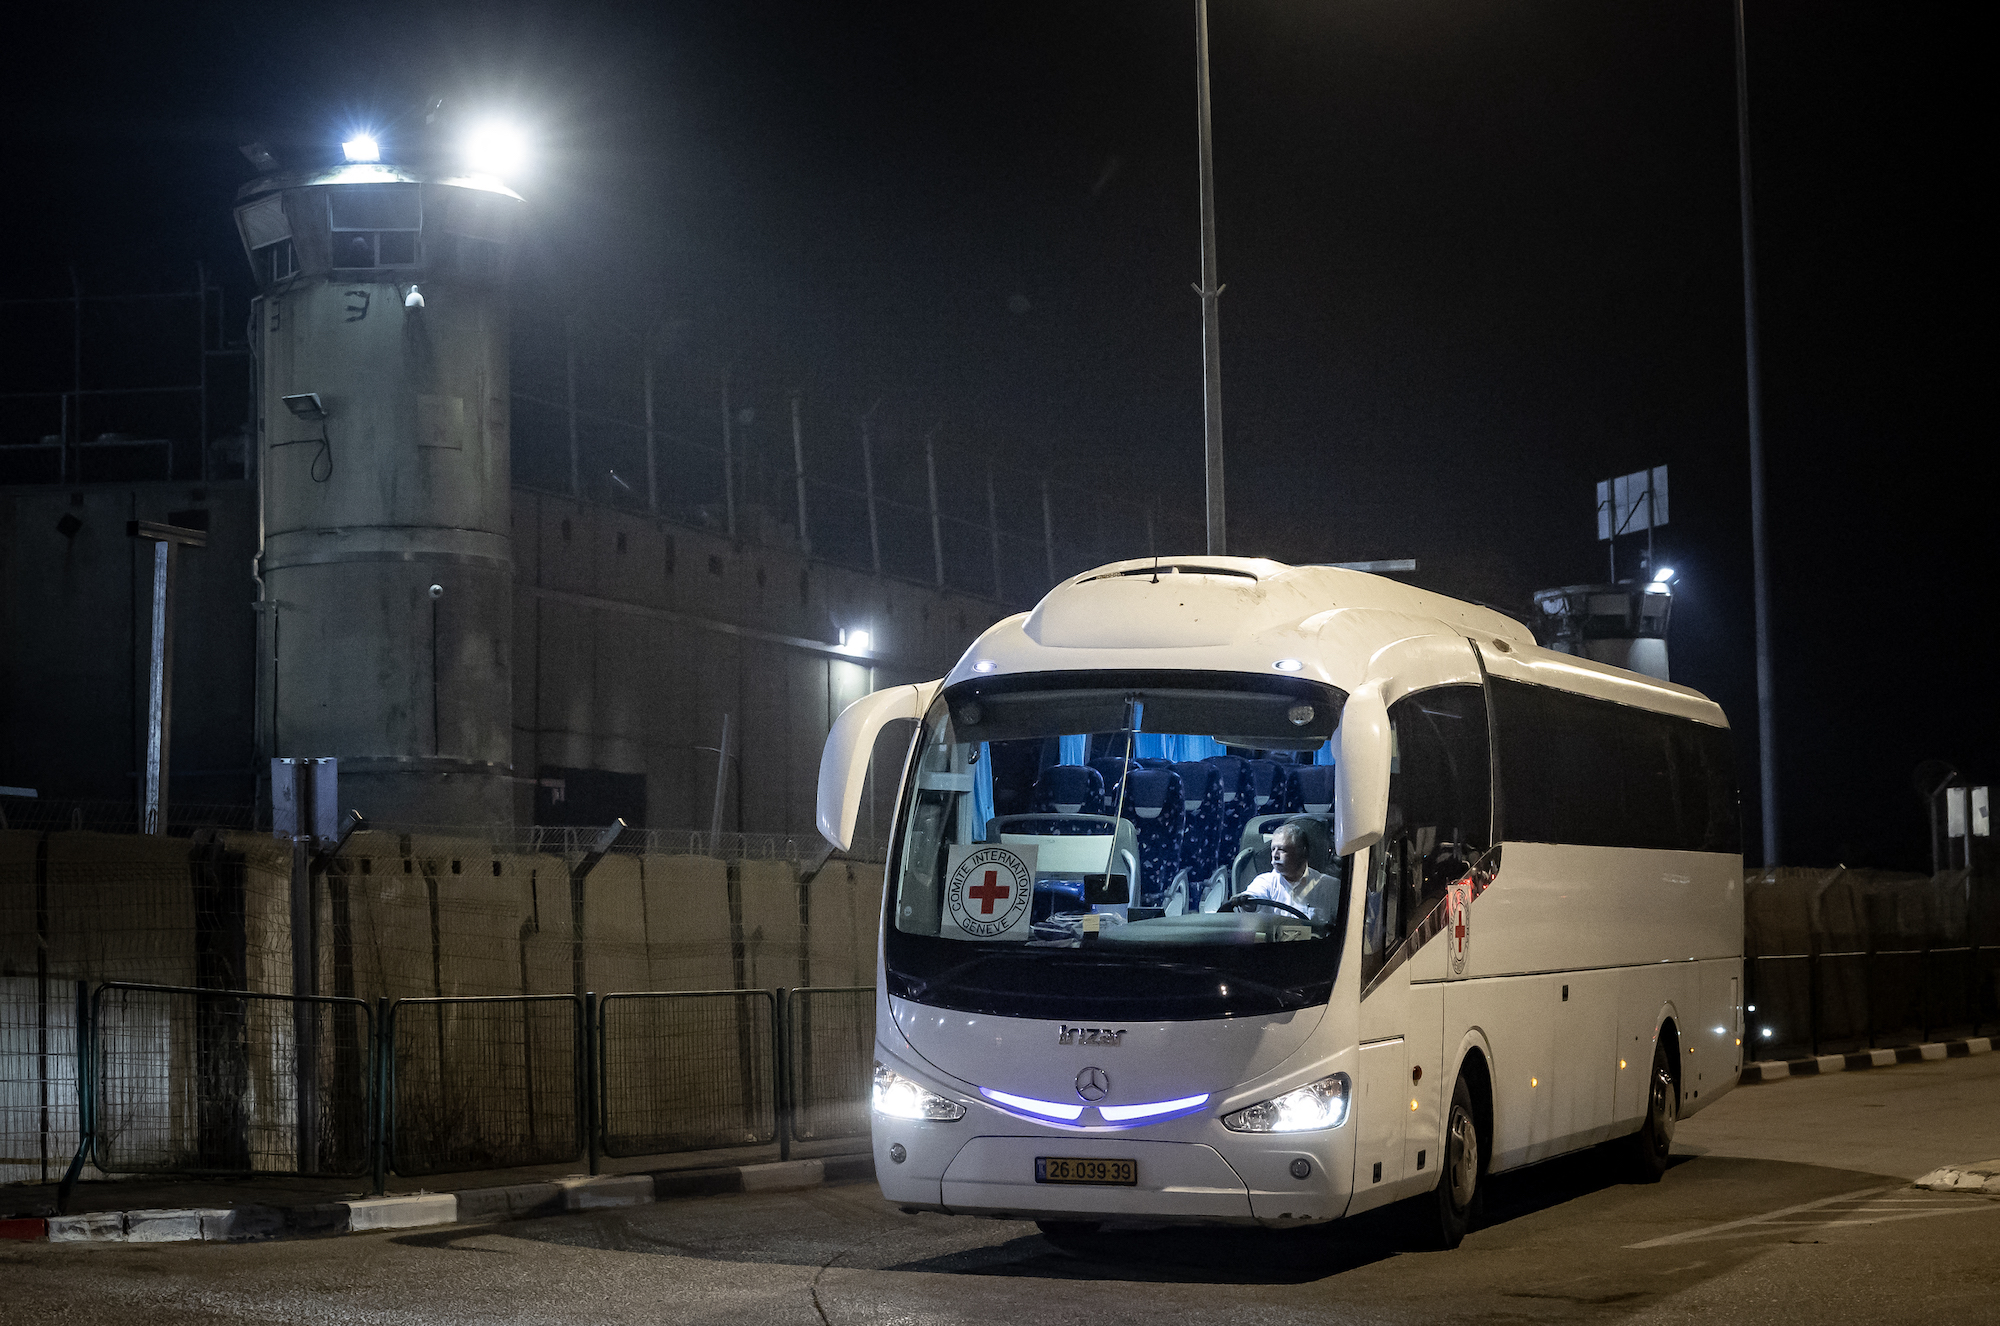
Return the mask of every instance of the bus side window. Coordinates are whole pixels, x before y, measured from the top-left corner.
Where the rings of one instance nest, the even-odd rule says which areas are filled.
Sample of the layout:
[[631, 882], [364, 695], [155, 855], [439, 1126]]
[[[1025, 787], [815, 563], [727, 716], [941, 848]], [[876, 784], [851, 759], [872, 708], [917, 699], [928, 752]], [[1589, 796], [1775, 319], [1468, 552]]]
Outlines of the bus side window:
[[1382, 967], [1403, 937], [1405, 906], [1405, 854], [1398, 807], [1392, 799], [1388, 812], [1388, 821], [1384, 839], [1372, 849], [1363, 910], [1363, 928], [1361, 980], [1364, 988]]
[[1396, 757], [1391, 773], [1387, 865], [1397, 870], [1402, 898], [1399, 933], [1406, 934], [1439, 903], [1451, 883], [1462, 877], [1476, 858], [1491, 845], [1491, 770], [1485, 697], [1479, 686], [1453, 685], [1417, 692], [1389, 708]]

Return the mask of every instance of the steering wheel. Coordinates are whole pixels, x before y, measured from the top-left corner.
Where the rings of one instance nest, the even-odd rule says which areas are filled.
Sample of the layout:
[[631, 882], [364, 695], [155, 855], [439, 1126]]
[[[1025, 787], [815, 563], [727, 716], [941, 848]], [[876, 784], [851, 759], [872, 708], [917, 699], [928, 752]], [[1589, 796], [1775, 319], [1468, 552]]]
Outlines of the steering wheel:
[[1217, 912], [1232, 912], [1238, 910], [1240, 906], [1265, 906], [1287, 912], [1312, 925], [1314, 920], [1309, 914], [1289, 904], [1267, 897], [1244, 893], [1232, 896], [1219, 905]]

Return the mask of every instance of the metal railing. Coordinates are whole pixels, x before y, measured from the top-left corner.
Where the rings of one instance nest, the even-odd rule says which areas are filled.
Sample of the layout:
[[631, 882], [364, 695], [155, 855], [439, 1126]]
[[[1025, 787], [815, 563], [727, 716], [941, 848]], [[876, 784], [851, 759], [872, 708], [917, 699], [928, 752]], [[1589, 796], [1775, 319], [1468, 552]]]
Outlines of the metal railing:
[[1978, 1036], [2000, 1023], [2000, 948], [1963, 945], [1917, 949], [1892, 949], [1749, 956], [1745, 959], [1750, 1057], [1766, 1059], [1849, 1052], [1928, 1041], [1942, 1035]]
[[586, 1144], [580, 1126], [587, 1113], [583, 1095], [589, 1089], [578, 1071], [585, 1065], [583, 1000], [573, 995], [406, 998], [388, 1005], [383, 1020], [384, 1118], [383, 1165], [402, 1176], [573, 1161]]
[[105, 1173], [239, 1175], [255, 1173], [353, 1175], [367, 1173], [376, 1148], [376, 1025], [373, 1010], [360, 999], [106, 981], [92, 995], [87, 982], [77, 981], [74, 1037], [77, 1147], [58, 1192], [61, 1210], [87, 1162]]
[[107, 1174], [368, 1174], [380, 1193], [390, 1172], [405, 1176], [586, 1161], [594, 1174], [600, 1154], [622, 1157], [776, 1144], [786, 1157], [793, 1142], [823, 1142], [867, 1135], [873, 1042], [873, 987], [387, 999], [294, 996], [125, 982], [77, 983], [75, 1055], [79, 1140], [57, 1203], [61, 1210], [87, 1162]]
[[777, 1137], [780, 1102], [776, 997], [768, 990], [611, 993], [598, 998], [595, 1023], [598, 1134], [605, 1155], [620, 1157], [772, 1143]]
[[818, 1141], [867, 1135], [869, 1127], [875, 1021], [874, 986], [858, 987], [799, 987], [786, 992], [783, 1023], [789, 1137], [798, 1141]]

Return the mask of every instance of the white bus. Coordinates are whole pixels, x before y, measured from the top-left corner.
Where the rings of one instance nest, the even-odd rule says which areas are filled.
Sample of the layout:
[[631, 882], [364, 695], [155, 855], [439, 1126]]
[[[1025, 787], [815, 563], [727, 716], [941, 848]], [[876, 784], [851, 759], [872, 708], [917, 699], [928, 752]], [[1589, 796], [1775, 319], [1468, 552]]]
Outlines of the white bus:
[[[1599, 1144], [1637, 1179], [1663, 1173], [1675, 1124], [1729, 1091], [1741, 1071], [1742, 875], [1730, 734], [1719, 707], [1692, 690], [1540, 648], [1522, 625], [1497, 612], [1361, 573], [1235, 557], [1113, 563], [1061, 583], [1032, 611], [992, 626], [943, 680], [873, 692], [840, 715], [821, 760], [818, 825], [838, 847], [850, 843], [875, 739], [889, 722], [914, 720], [888, 868], [879, 954], [872, 1146], [883, 1196], [906, 1209], [1035, 1219], [1054, 1233], [1109, 1223], [1317, 1224], [1419, 1196], [1448, 1247], [1476, 1220], [1486, 1176]], [[1285, 904], [1247, 891], [1270, 864], [1270, 834], [1288, 822], [1321, 880]]]

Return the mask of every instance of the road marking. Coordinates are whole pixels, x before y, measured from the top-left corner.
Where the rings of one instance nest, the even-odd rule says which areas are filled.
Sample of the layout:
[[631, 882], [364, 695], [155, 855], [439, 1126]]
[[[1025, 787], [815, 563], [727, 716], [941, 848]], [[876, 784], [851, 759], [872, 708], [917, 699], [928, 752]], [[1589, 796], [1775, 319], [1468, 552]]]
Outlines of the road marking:
[[[1628, 1245], [1633, 1250], [1730, 1237], [1745, 1237], [1803, 1226], [1826, 1227], [1882, 1223], [1944, 1215], [1967, 1210], [2000, 1210], [2000, 1203], [1971, 1203], [1915, 1197], [1881, 1197], [1901, 1189], [1883, 1187], [1859, 1190], [1762, 1214]], [[1812, 1211], [1826, 1211], [1827, 1218], [1799, 1220], [1787, 1218]], [[1826, 1209], [1845, 1205], [1852, 1207], [1842, 1212]]]

